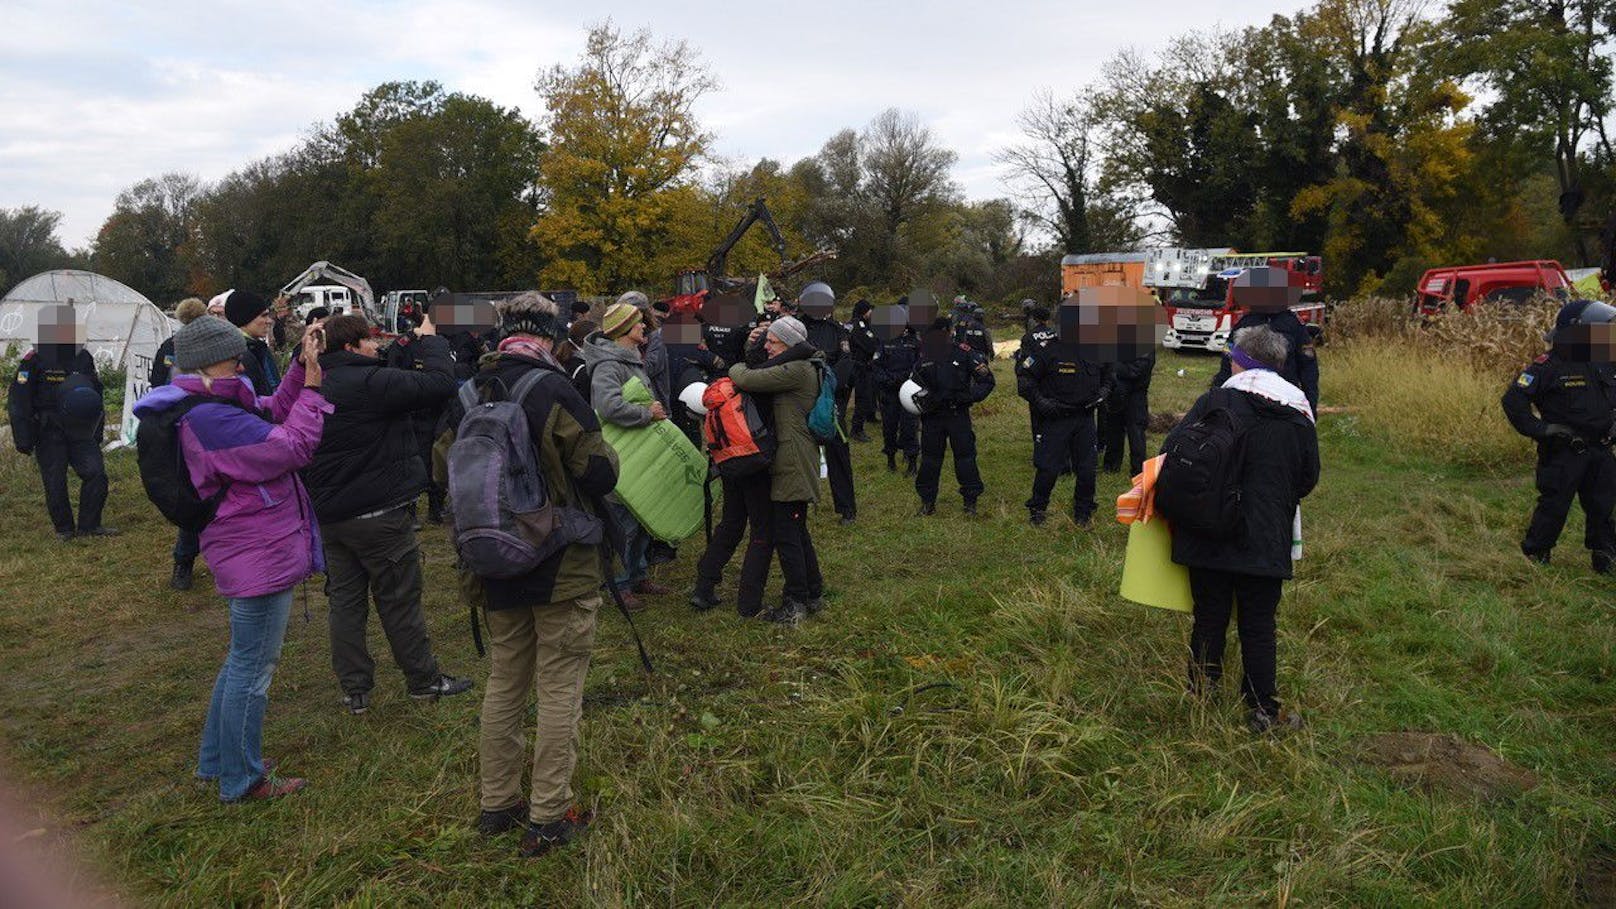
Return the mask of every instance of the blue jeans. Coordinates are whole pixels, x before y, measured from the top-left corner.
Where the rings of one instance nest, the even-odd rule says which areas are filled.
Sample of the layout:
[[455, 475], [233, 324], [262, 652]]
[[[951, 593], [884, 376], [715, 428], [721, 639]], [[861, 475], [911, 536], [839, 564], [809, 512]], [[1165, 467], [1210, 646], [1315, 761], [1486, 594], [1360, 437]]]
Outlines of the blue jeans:
[[279, 592], [255, 597], [233, 598], [228, 601], [231, 620], [230, 650], [216, 680], [202, 735], [197, 776], [219, 781], [222, 801], [240, 800], [264, 775], [262, 755], [262, 730], [268, 691], [281, 650], [293, 598], [293, 587]]
[[178, 563], [194, 561], [200, 552], [199, 534], [181, 529], [177, 533], [176, 541], [173, 551], [174, 561]]
[[622, 569], [615, 579], [616, 586], [625, 590], [644, 580], [647, 575], [647, 552], [651, 537], [626, 506], [616, 501], [610, 501], [609, 506], [610, 514], [623, 541], [623, 547], [618, 554], [622, 563]]

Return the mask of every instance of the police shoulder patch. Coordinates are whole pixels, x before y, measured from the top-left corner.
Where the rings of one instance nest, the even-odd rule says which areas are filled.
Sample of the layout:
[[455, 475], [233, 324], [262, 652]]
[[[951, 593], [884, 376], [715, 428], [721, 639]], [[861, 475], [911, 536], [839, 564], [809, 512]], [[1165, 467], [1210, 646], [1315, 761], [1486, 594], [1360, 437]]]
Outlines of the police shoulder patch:
[[1028, 356], [1023, 361], [1022, 365], [1024, 369], [1031, 369], [1035, 361], [1032, 356]]
[[28, 383], [29, 378], [29, 374], [27, 370], [20, 370], [17, 375], [17, 384], [24, 385]]
[[1521, 388], [1529, 388], [1533, 383], [1535, 378], [1531, 372], [1523, 372], [1516, 381], [1516, 385]]

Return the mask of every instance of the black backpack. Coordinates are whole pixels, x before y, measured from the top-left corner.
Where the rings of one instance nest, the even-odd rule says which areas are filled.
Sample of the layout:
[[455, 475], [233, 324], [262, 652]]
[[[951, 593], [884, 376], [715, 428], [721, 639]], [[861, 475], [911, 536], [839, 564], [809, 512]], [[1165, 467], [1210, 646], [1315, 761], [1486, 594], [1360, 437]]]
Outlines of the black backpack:
[[1245, 525], [1240, 491], [1245, 455], [1245, 436], [1255, 418], [1228, 390], [1213, 390], [1207, 410], [1193, 423], [1177, 428], [1164, 445], [1165, 458], [1155, 486], [1154, 505], [1171, 523], [1174, 529], [1207, 536], [1225, 536], [1239, 533]]
[[141, 480], [148, 497], [169, 522], [186, 531], [199, 534], [214, 517], [230, 484], [223, 485], [217, 493], [206, 500], [202, 499], [193, 484], [183, 458], [178, 429], [180, 420], [194, 408], [205, 403], [220, 403], [246, 410], [235, 400], [209, 396], [189, 395], [171, 408], [140, 419], [136, 434], [137, 461]]

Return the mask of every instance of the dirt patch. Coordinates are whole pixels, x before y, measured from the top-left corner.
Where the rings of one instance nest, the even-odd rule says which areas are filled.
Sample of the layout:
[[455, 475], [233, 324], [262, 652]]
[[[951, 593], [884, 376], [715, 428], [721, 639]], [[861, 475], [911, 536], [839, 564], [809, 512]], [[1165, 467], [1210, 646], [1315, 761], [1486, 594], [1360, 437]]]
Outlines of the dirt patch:
[[1370, 736], [1359, 756], [1364, 762], [1382, 767], [1397, 780], [1429, 788], [1477, 796], [1487, 800], [1511, 797], [1536, 787], [1540, 781], [1533, 772], [1509, 763], [1487, 747], [1467, 742], [1448, 734], [1401, 732]]
[[1608, 849], [1601, 849], [1591, 856], [1578, 875], [1577, 884], [1577, 895], [1581, 901], [1588, 905], [1599, 907], [1616, 907], [1616, 851]]

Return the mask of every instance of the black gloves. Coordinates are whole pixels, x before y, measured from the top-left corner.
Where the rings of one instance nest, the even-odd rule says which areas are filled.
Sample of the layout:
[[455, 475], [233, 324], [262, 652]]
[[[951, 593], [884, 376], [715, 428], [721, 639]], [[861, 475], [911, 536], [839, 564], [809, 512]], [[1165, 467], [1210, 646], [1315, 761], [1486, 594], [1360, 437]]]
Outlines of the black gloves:
[[1546, 425], [1542, 435], [1540, 438], [1545, 441], [1557, 441], [1569, 443], [1575, 441], [1578, 437], [1572, 428], [1563, 424], [1552, 423]]

